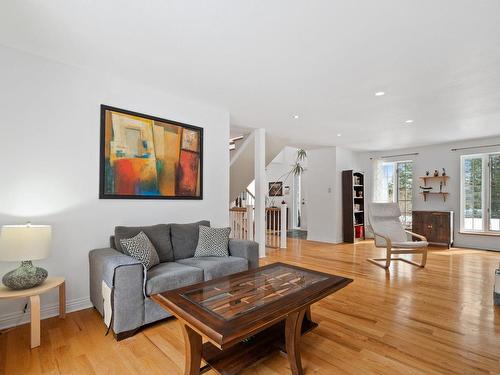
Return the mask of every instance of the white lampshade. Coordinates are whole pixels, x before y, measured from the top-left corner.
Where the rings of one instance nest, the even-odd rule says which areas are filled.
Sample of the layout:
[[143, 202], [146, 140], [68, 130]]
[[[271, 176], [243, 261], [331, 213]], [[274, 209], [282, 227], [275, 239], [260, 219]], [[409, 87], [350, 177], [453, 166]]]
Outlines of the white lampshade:
[[24, 225], [10, 225], [2, 226], [0, 237], [0, 260], [5, 261], [22, 261], [43, 259], [49, 256], [51, 249], [51, 242], [52, 234], [50, 225], [35, 225], [28, 224]]

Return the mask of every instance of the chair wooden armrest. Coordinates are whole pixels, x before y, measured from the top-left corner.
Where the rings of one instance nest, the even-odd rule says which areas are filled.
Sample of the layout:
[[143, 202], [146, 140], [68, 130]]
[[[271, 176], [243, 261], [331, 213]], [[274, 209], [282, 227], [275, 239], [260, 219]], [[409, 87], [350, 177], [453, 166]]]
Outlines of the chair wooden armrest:
[[417, 238], [421, 241], [427, 242], [427, 241], [426, 237], [415, 233], [408, 230], [405, 230], [406, 233], [412, 236]]

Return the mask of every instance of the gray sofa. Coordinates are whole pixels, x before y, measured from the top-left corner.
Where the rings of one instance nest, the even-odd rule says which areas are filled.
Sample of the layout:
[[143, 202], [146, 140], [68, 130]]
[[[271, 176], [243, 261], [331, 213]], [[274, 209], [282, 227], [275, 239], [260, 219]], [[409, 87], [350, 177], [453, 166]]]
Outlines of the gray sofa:
[[[103, 305], [102, 284], [103, 280], [113, 291], [112, 300], [113, 316], [111, 327], [118, 341], [132, 335], [142, 326], [172, 316], [149, 298], [150, 295], [258, 267], [258, 244], [252, 241], [230, 239], [229, 244], [230, 257], [193, 257], [198, 240], [199, 225], [211, 225], [207, 220], [191, 224], [162, 224], [145, 227], [116, 227], [114, 236], [110, 237], [110, 247], [91, 250], [89, 254], [90, 276], [90, 298], [96, 309], [103, 315]], [[158, 253], [161, 262], [144, 273], [144, 268], [139, 261], [123, 253], [119, 239], [133, 237], [142, 230], [148, 236]]]

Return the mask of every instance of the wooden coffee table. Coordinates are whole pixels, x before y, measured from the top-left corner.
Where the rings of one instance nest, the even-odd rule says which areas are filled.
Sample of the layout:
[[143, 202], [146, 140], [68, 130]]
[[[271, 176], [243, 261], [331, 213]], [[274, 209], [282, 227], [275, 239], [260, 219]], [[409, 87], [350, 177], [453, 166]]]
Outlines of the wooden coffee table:
[[[346, 286], [354, 280], [281, 263], [275, 263], [263, 267], [208, 281], [154, 295], [151, 298], [178, 318], [182, 327], [185, 343], [185, 375], [195, 375], [213, 369], [219, 374], [228, 375], [236, 374], [242, 370], [278, 351], [286, 352], [288, 357], [293, 374], [303, 374], [299, 347], [301, 335], [318, 326], [311, 320], [310, 305]], [[207, 363], [200, 369], [202, 359]], [[208, 341], [202, 344], [202, 335]]]

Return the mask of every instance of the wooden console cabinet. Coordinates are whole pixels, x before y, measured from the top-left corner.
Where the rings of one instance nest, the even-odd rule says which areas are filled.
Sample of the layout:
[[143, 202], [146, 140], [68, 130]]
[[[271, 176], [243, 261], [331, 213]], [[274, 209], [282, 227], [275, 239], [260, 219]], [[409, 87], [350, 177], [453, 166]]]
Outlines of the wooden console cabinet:
[[454, 221], [454, 215], [453, 211], [413, 211], [412, 217], [413, 217], [412, 231], [426, 237], [429, 243], [436, 245], [451, 247], [454, 241], [453, 235]]

